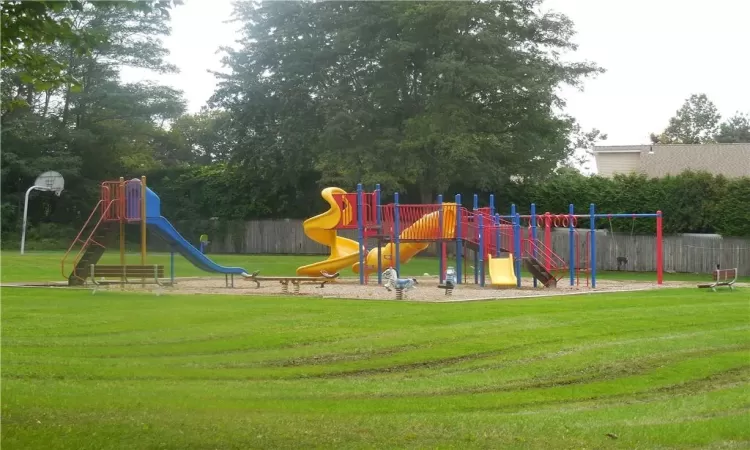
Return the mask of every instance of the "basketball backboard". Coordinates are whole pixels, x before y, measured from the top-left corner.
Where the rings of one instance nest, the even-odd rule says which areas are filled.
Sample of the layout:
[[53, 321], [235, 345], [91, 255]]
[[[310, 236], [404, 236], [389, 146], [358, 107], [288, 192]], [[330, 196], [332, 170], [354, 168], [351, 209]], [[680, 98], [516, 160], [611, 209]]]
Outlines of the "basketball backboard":
[[64, 180], [61, 174], [55, 171], [47, 171], [38, 176], [33, 185], [44, 190], [53, 191], [59, 197], [64, 187]]

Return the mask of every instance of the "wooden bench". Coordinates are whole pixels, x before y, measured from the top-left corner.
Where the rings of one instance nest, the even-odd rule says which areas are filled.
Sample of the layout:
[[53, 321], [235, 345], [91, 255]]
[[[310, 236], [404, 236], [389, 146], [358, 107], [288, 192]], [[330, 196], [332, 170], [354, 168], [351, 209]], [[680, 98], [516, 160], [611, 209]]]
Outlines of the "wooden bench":
[[726, 286], [733, 290], [734, 286], [732, 286], [736, 283], [738, 276], [738, 271], [737, 267], [732, 269], [717, 269], [713, 271], [713, 282], [709, 283], [699, 284], [698, 287], [701, 288], [709, 288], [713, 290], [711, 291], [716, 291], [716, 287]]
[[[110, 284], [135, 283], [139, 283], [146, 279], [160, 286], [170, 285], [172, 283], [160, 280], [164, 275], [164, 265], [109, 265], [91, 264], [89, 276], [95, 285]], [[120, 278], [120, 281], [99, 281], [96, 277], [115, 278]], [[138, 281], [128, 279], [137, 277]]]
[[320, 284], [320, 288], [324, 287], [326, 283], [333, 281], [341, 275], [338, 272], [334, 274], [330, 274], [324, 271], [321, 271], [321, 276], [314, 277], [300, 276], [289, 277], [279, 276], [259, 276], [260, 271], [256, 271], [243, 277], [248, 280], [256, 283], [256, 289], [260, 287], [260, 281], [278, 281], [281, 285], [282, 293], [289, 293], [289, 283], [293, 284], [294, 293], [299, 295], [299, 287], [301, 283], [309, 283]]

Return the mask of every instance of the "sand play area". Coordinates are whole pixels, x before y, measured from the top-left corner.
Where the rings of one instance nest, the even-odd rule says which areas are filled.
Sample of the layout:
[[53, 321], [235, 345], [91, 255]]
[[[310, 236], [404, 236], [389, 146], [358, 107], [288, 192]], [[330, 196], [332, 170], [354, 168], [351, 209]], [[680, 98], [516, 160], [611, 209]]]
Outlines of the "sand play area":
[[[226, 294], [230, 295], [299, 296], [318, 298], [335, 298], [381, 300], [396, 300], [396, 293], [376, 284], [377, 279], [371, 279], [369, 285], [361, 286], [357, 278], [340, 278], [321, 287], [319, 283], [300, 283], [298, 295], [294, 293], [292, 285], [288, 285], [288, 292], [284, 293], [280, 281], [261, 281], [258, 289], [255, 282], [238, 277], [234, 278], [234, 287], [226, 287], [224, 277], [202, 277], [198, 278], [177, 278], [174, 286], [160, 287], [152, 284], [144, 286], [137, 284], [126, 285], [123, 289], [140, 291], [147, 290], [159, 295], [188, 294]], [[561, 279], [557, 288], [533, 287], [531, 279], [524, 279], [524, 284], [521, 289], [511, 288], [481, 287], [472, 283], [457, 286], [449, 296], [445, 294], [445, 290], [438, 287], [437, 277], [417, 277], [418, 283], [413, 290], [404, 291], [403, 301], [452, 302], [535, 297], [557, 295], [588, 294], [600, 292], [635, 291], [681, 287], [695, 287], [695, 282], [665, 282], [660, 287], [654, 282], [598, 280], [596, 290], [586, 286], [584, 279], [581, 286], [569, 286], [568, 279]], [[96, 290], [121, 290], [121, 285], [101, 285]], [[95, 287], [89, 284], [89, 288]]]

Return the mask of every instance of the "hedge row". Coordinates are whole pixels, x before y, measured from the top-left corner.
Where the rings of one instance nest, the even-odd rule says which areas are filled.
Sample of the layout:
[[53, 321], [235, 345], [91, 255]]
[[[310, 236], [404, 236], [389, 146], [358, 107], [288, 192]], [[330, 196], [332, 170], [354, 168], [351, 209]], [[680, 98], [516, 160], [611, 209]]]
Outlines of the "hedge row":
[[[566, 213], [571, 202], [577, 213], [587, 214], [590, 203], [595, 203], [599, 213], [636, 213], [664, 211], [664, 233], [717, 233], [727, 236], [750, 236], [750, 178], [729, 179], [704, 173], [687, 172], [677, 176], [655, 179], [635, 175], [606, 178], [570, 173], [561, 174], [541, 182], [506, 183], [494, 192], [498, 211], [507, 214], [512, 203], [516, 204], [520, 213], [528, 213], [530, 203], [535, 203], [538, 212]], [[220, 228], [233, 221], [261, 219], [302, 219], [321, 213], [327, 206], [320, 197], [320, 185], [316, 179], [292, 180], [286, 185], [269, 185], [246, 173], [221, 165], [174, 169], [148, 174], [149, 185], [162, 197], [162, 214], [175, 222], [188, 223], [202, 221], [201, 227], [205, 228], [207, 223]], [[38, 211], [30, 211], [29, 241], [40, 235], [35, 229], [48, 224], [41, 236], [49, 237], [75, 234], [97, 200], [97, 185], [76, 196], [73, 190], [62, 198], [41, 195], [34, 203]], [[598, 228], [612, 227], [616, 232], [654, 233], [654, 220], [615, 219], [610, 222], [604, 218], [597, 223]], [[447, 190], [445, 200], [453, 198], [454, 193], [462, 192], [465, 206], [471, 206], [473, 191], [457, 186]], [[14, 226], [3, 226], [4, 245], [17, 241], [21, 220]], [[419, 197], [415, 190], [401, 193], [402, 203], [419, 203]], [[480, 193], [480, 205], [487, 205], [489, 193]], [[384, 192], [383, 203], [391, 202], [390, 196]], [[578, 226], [589, 227], [587, 220], [581, 220]]]
[[[728, 236], [750, 236], [750, 178], [729, 179], [701, 172], [686, 172], [681, 175], [652, 180], [640, 175], [619, 176], [608, 178], [570, 173], [561, 174], [542, 182], [508, 183], [494, 193], [499, 211], [508, 211], [513, 202], [521, 213], [527, 213], [531, 203], [535, 203], [538, 212], [567, 213], [569, 204], [573, 203], [577, 213], [588, 213], [589, 203], [595, 203], [598, 213], [631, 213], [664, 212], [664, 233], [717, 233]], [[239, 175], [222, 166], [201, 167], [177, 176], [156, 176], [151, 178], [151, 185], [161, 195], [163, 208], [167, 216], [176, 220], [206, 219], [213, 217], [223, 220], [270, 218], [305, 218], [321, 212], [326, 206], [319, 195], [320, 188], [314, 180], [306, 180], [304, 185], [270, 192], [269, 187], [253, 186], [253, 179], [244, 174]], [[617, 231], [652, 233], [655, 225], [653, 220], [612, 219], [611, 226]], [[463, 191], [464, 205], [471, 206], [473, 192], [457, 188], [450, 193]], [[407, 192], [401, 196], [403, 203], [419, 201]], [[597, 222], [597, 228], [609, 228], [611, 223], [607, 220]], [[490, 194], [480, 193], [481, 204], [486, 205]], [[389, 195], [384, 195], [383, 202], [390, 201]], [[584, 220], [579, 226], [589, 226]], [[445, 198], [454, 198], [452, 193]]]

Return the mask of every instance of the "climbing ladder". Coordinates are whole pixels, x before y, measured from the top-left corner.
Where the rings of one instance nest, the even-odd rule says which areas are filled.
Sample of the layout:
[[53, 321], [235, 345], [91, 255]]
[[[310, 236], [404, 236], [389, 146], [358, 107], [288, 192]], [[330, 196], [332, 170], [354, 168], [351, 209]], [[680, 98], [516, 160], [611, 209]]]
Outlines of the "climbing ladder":
[[[522, 264], [532, 275], [536, 279], [546, 287], [556, 287], [557, 283], [563, 276], [568, 267], [566, 262], [550, 248], [540, 241], [536, 239], [524, 239], [522, 242]], [[537, 258], [545, 258], [544, 264]]]
[[[107, 237], [112, 234], [114, 223], [104, 221], [117, 201], [102, 199], [96, 205], [76, 237], [73, 241], [61, 260], [61, 270], [63, 277], [67, 277], [69, 285], [83, 285], [89, 274], [90, 266], [97, 263], [105, 251], [108, 243]], [[80, 249], [74, 254], [73, 250], [77, 245], [81, 245]], [[72, 268], [71, 273], [66, 272]]]

